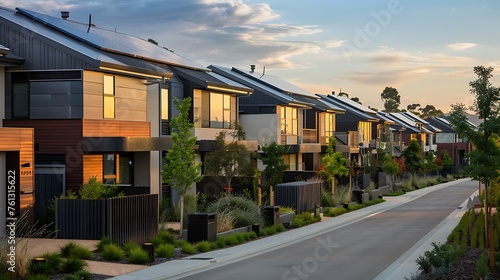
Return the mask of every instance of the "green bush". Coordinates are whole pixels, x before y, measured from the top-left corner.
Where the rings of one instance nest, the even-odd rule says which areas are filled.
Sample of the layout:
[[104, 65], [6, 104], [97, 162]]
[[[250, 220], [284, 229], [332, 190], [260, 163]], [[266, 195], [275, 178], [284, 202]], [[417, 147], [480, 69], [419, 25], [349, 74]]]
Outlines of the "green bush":
[[347, 213], [347, 209], [346, 209], [343, 207], [337, 207], [335, 208], [329, 207], [323, 209], [323, 215], [329, 217], [335, 217], [345, 213]]
[[77, 272], [72, 274], [66, 275], [64, 279], [67, 280], [91, 280], [92, 278], [92, 274], [89, 272], [85, 270], [81, 270]]
[[59, 252], [60, 250], [61, 255], [63, 258], [67, 258], [70, 257], [71, 253], [78, 245], [74, 242], [69, 242], [62, 246], [61, 245]]
[[262, 225], [262, 218], [260, 214], [260, 210], [254, 201], [242, 196], [231, 196], [230, 201], [226, 196], [222, 196], [216, 201], [207, 206], [207, 212], [226, 213], [234, 217], [234, 228], [242, 227], [251, 225], [257, 223]]
[[34, 275], [37, 274], [43, 274], [48, 275], [53, 274], [59, 271], [62, 261], [61, 255], [58, 253], [46, 253], [40, 256], [40, 258], [46, 259], [46, 263], [30, 263], [29, 267], [28, 268], [29, 273]]
[[[50, 280], [50, 277], [46, 275], [40, 274], [33, 275], [29, 274], [26, 278], [26, 280]], [[10, 278], [5, 278], [8, 279]]]
[[127, 242], [123, 244], [122, 247], [126, 255], [126, 256], [130, 256], [130, 252], [134, 249], [141, 249], [141, 247], [137, 244], [134, 242]]
[[119, 187], [116, 185], [106, 185], [98, 181], [96, 176], [92, 176], [86, 184], [82, 185], [79, 191], [79, 195], [81, 199], [101, 199], [119, 196], [123, 196], [124, 194], [122, 192], [118, 193]]
[[192, 244], [185, 242], [187, 243], [183, 243], [180, 247], [182, 252], [188, 254], [193, 254], [197, 253], [196, 247]]
[[104, 235], [96, 245], [97, 251], [101, 252], [103, 249], [105, 245], [111, 244], [113, 243], [110, 238], [109, 238], [105, 236]]
[[208, 241], [201, 241], [196, 244], [196, 251], [199, 252], [207, 252], [211, 250], [211, 249], [210, 245]]
[[86, 265], [86, 264], [83, 260], [70, 257], [63, 262], [61, 266], [61, 271], [64, 273], [74, 273], [83, 269]]
[[128, 258], [131, 263], [136, 264], [142, 264], [150, 262], [150, 259], [147, 252], [141, 248], [140, 247], [136, 247], [130, 249]]
[[152, 242], [156, 247], [160, 245], [161, 244], [174, 244], [176, 240], [175, 239], [171, 234], [170, 232], [164, 230], [160, 230], [157, 235], [156, 235], [152, 241]]
[[28, 270], [29, 274], [34, 275], [40, 275], [38, 274], [45, 275], [50, 275], [54, 273], [55, 272], [50, 266], [48, 263], [49, 262], [39, 262], [33, 263], [33, 262], [29, 265]]
[[476, 270], [475, 275], [477, 279], [485, 279], [485, 278], [489, 273], [489, 265], [488, 267], [489, 260], [488, 253], [487, 251], [483, 251], [481, 255], [477, 261], [476, 262]]
[[125, 259], [125, 254], [124, 250], [119, 247], [118, 245], [114, 244], [108, 244], [104, 246], [102, 251], [101, 252], [101, 256], [104, 260], [115, 261], [120, 261], [124, 259]]
[[171, 258], [175, 256], [175, 249], [173, 245], [171, 244], [160, 244], [155, 250], [156, 256], [162, 258]]
[[70, 242], [60, 247], [60, 252], [62, 257], [67, 258], [71, 257], [79, 259], [84, 259], [88, 260], [92, 259], [93, 255], [93, 253], [88, 249], [78, 244], [73, 242]]

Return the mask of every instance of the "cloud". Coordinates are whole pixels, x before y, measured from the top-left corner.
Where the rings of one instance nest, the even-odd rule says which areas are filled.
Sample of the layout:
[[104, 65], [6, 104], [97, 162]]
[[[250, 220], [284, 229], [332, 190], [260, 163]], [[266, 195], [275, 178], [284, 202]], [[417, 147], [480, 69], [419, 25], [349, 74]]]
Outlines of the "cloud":
[[456, 51], [464, 50], [475, 47], [477, 45], [473, 43], [455, 43], [446, 45], [449, 49]]

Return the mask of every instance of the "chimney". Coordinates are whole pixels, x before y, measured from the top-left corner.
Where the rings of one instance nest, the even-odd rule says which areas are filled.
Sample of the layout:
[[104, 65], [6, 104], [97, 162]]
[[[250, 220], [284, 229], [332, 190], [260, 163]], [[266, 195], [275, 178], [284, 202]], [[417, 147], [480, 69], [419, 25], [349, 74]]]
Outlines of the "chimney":
[[61, 18], [65, 20], [69, 18], [69, 11], [61, 11]]
[[250, 65], [250, 73], [254, 73], [254, 72], [256, 65]]

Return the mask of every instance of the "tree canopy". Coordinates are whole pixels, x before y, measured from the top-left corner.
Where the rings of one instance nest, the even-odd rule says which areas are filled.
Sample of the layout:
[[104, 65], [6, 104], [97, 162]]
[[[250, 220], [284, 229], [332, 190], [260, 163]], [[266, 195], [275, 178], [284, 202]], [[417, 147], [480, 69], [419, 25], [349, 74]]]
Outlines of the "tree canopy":
[[381, 94], [381, 98], [384, 103], [384, 112], [388, 112], [389, 113], [394, 112], [398, 112], [399, 110], [399, 106], [401, 102], [401, 98], [397, 90], [397, 89], [390, 87], [386, 87]]
[[[261, 148], [263, 153], [260, 157], [261, 160], [265, 166], [265, 168], [262, 173], [265, 177], [265, 181], [263, 183], [264, 191], [269, 194], [274, 186], [281, 183], [284, 173], [288, 166], [284, 161], [283, 157], [287, 151], [285, 146], [277, 144], [275, 141], [270, 141], [268, 142], [264, 142]], [[274, 201], [270, 201], [272, 205]]]
[[335, 140], [333, 137], [329, 137], [329, 143], [327, 149], [327, 153], [321, 160], [322, 165], [323, 163], [324, 169], [320, 170], [320, 175], [325, 177], [331, 183], [331, 187], [332, 195], [334, 194], [335, 182], [336, 179], [335, 176], [346, 176], [349, 174], [349, 170], [346, 166], [346, 159], [341, 152], [335, 152]]

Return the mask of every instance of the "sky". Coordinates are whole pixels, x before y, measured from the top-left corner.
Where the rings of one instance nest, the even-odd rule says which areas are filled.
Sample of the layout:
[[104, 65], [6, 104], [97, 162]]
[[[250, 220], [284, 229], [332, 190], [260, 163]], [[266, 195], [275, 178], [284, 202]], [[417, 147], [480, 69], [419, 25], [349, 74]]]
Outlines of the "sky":
[[363, 104], [374, 108], [383, 109], [383, 103], [380, 96], [385, 87], [395, 87], [401, 96], [400, 109], [405, 109], [407, 105], [417, 103], [424, 107], [429, 104], [445, 112], [449, 111], [452, 104], [460, 103], [471, 105], [475, 98], [470, 92], [469, 82], [476, 78], [472, 67], [479, 65], [491, 66], [495, 68], [492, 84], [500, 87], [500, 0], [444, 0], [440, 1], [420, 0], [364, 0], [317, 0], [313, 1], [285, 0], [244, 1], [240, 0], [139, 0], [129, 1], [93, 0], [89, 1], [65, 0], [46, 1], [38, 0], [3, 0], [1, 5], [10, 8], [19, 7], [59, 17], [62, 10], [69, 11], [71, 20], [87, 22], [91, 13], [93, 23], [98, 27], [130, 34], [145, 39], [153, 39], [163, 46], [204, 66], [216, 65], [249, 69], [251, 64], [256, 64], [256, 71], [282, 78], [313, 93], [345, 92], [351, 97], [358, 97]]

